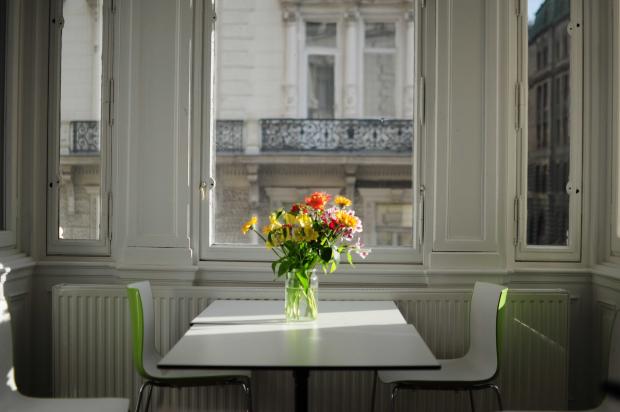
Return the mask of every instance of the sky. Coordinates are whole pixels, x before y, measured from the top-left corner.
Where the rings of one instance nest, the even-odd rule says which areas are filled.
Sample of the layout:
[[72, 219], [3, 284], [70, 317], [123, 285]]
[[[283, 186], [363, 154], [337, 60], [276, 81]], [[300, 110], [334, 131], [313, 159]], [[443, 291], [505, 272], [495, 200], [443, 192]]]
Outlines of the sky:
[[534, 20], [536, 11], [538, 11], [538, 10], [540, 6], [545, 0], [528, 0], [528, 22], [532, 22]]

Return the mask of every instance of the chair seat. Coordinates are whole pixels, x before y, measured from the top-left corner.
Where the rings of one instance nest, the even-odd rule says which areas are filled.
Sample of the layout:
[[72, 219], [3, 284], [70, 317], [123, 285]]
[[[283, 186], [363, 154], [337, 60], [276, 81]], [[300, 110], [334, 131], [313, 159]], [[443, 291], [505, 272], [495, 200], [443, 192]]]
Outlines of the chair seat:
[[417, 370], [387, 370], [379, 371], [378, 375], [381, 381], [385, 383], [409, 383], [421, 386], [433, 386], [442, 384], [455, 383], [470, 384], [487, 382], [493, 378], [495, 371], [488, 368], [484, 362], [477, 362], [467, 357], [461, 357], [463, 358], [440, 360], [441, 369]]
[[148, 371], [154, 380], [165, 382], [166, 381], [211, 381], [221, 381], [229, 379], [247, 378], [251, 378], [251, 372], [248, 370], [216, 370], [184, 369], [179, 369], [157, 368], [157, 371]]
[[9, 397], [6, 402], [0, 401], [0, 409], [4, 412], [127, 412], [129, 409], [129, 400], [117, 398], [85, 398], [77, 399], [55, 398], [32, 398], [19, 395]]

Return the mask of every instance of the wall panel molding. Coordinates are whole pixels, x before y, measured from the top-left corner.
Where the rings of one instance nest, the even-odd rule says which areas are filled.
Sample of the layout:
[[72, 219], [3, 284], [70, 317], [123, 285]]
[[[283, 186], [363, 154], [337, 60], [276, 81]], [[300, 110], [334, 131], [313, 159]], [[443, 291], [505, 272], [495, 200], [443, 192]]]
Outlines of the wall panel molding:
[[464, 1], [436, 1], [437, 16], [436, 21], [437, 50], [447, 50], [437, 55], [435, 120], [435, 201], [433, 251], [498, 251], [498, 207], [499, 201], [498, 181], [500, 93], [499, 80], [502, 67], [500, 59], [500, 6], [498, 2], [486, 0]]

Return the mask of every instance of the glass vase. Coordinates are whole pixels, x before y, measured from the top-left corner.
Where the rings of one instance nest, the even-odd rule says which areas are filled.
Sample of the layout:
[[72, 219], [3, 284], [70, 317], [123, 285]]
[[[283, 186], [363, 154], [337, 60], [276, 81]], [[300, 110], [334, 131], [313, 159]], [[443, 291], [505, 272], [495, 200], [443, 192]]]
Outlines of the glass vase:
[[285, 316], [287, 322], [312, 321], [317, 319], [318, 315], [318, 279], [315, 269], [307, 272], [287, 272], [285, 280]]

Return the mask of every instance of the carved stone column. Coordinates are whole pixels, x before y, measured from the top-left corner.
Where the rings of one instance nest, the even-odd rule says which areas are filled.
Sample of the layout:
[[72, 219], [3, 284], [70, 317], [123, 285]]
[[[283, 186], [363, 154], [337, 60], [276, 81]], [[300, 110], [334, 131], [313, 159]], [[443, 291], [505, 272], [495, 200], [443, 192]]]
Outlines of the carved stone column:
[[283, 86], [284, 109], [286, 117], [293, 118], [298, 117], [299, 113], [298, 102], [298, 56], [298, 33], [299, 17], [296, 10], [288, 9], [283, 10], [283, 18], [285, 26], [286, 40], [285, 82]]
[[415, 25], [414, 18], [415, 14], [413, 10], [411, 10], [405, 15], [406, 31], [405, 65], [406, 65], [405, 71], [403, 103], [403, 114], [404, 118], [412, 118], [414, 114], [415, 70], [415, 66], [414, 61], [415, 57]]
[[357, 30], [359, 22], [359, 15], [358, 10], [354, 8], [347, 11], [345, 15], [345, 77], [344, 100], [344, 117], [353, 118], [359, 116], [358, 109], [358, 105], [357, 90], [358, 86], [357, 43]]

